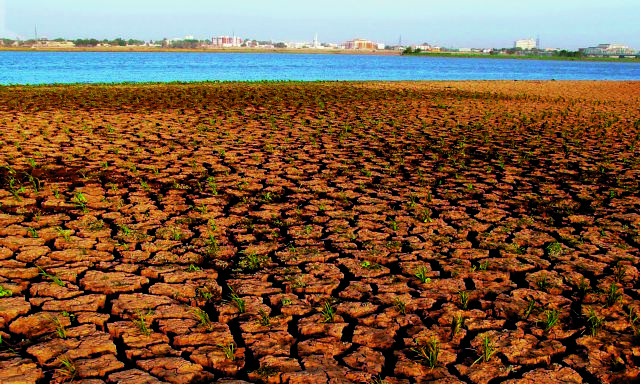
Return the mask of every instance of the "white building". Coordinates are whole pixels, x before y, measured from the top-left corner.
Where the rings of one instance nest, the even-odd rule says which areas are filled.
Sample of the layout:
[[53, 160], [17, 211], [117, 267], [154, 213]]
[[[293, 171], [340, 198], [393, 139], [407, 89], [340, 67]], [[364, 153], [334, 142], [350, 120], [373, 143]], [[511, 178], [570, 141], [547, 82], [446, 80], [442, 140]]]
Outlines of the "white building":
[[514, 48], [520, 48], [524, 50], [529, 50], [536, 49], [537, 47], [537, 43], [535, 39], [522, 39], [520, 40], [516, 40], [514, 43]]

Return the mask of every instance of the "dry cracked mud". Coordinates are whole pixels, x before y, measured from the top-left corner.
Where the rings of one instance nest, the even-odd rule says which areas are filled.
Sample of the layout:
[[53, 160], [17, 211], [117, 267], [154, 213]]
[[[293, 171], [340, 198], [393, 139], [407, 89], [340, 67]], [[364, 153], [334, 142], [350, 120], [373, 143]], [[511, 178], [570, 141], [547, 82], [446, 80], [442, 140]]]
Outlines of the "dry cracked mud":
[[0, 87], [0, 383], [255, 383], [623, 383], [636, 381], [640, 372], [640, 294], [637, 267], [640, 255], [640, 84], [631, 82], [438, 82], [428, 83], [223, 83], [145, 85]]

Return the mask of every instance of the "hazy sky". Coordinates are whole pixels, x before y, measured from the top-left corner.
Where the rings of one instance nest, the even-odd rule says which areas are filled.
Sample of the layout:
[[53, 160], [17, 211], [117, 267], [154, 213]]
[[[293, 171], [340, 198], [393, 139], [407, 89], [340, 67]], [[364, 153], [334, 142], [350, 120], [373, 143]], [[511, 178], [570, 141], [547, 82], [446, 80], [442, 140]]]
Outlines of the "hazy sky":
[[322, 42], [338, 42], [357, 37], [361, 37], [391, 44], [397, 43], [401, 35], [404, 44], [428, 43], [457, 47], [510, 47], [515, 39], [540, 36], [543, 47], [577, 48], [608, 42], [618, 42], [640, 49], [640, 0], [510, 0], [319, 0], [314, 2], [296, 0], [193, 0], [189, 1], [137, 0], [0, 0], [0, 35], [7, 37], [33, 38], [36, 24], [39, 36], [53, 39], [58, 37], [73, 38], [87, 37], [156, 39], [182, 37], [190, 35], [203, 39], [216, 35], [227, 35], [235, 32], [239, 37], [284, 41], [311, 41], [317, 32]]

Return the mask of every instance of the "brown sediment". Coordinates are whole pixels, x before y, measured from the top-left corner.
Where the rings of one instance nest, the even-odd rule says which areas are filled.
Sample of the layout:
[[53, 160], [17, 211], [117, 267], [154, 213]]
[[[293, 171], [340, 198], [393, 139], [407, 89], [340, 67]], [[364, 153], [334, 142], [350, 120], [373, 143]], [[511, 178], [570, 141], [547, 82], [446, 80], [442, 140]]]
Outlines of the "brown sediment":
[[49, 382], [199, 382], [432, 382], [633, 382], [640, 372], [640, 293], [638, 286], [640, 211], [640, 84], [636, 82], [443, 82], [327, 83], [237, 83], [0, 87], [0, 381]]

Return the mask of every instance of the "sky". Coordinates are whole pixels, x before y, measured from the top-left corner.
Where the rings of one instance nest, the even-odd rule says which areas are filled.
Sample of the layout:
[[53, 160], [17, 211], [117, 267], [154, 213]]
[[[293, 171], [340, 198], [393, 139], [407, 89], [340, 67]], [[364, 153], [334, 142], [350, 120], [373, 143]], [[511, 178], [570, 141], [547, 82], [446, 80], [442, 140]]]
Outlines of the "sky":
[[448, 47], [475, 47], [498, 48], [513, 46], [514, 40], [540, 37], [542, 47], [572, 49], [606, 43], [622, 43], [640, 50], [640, 2], [636, 0], [515, 0], [321, 0], [314, 2], [295, 0], [192, 0], [188, 1], [140, 0], [0, 0], [0, 37], [29, 39], [34, 37], [36, 25], [39, 37], [58, 38], [116, 38], [154, 40], [192, 36], [203, 40], [218, 35], [235, 35], [245, 38], [280, 41], [312, 41], [316, 32], [321, 42], [341, 42], [354, 38], [364, 38], [388, 44], [413, 44], [428, 43]]

